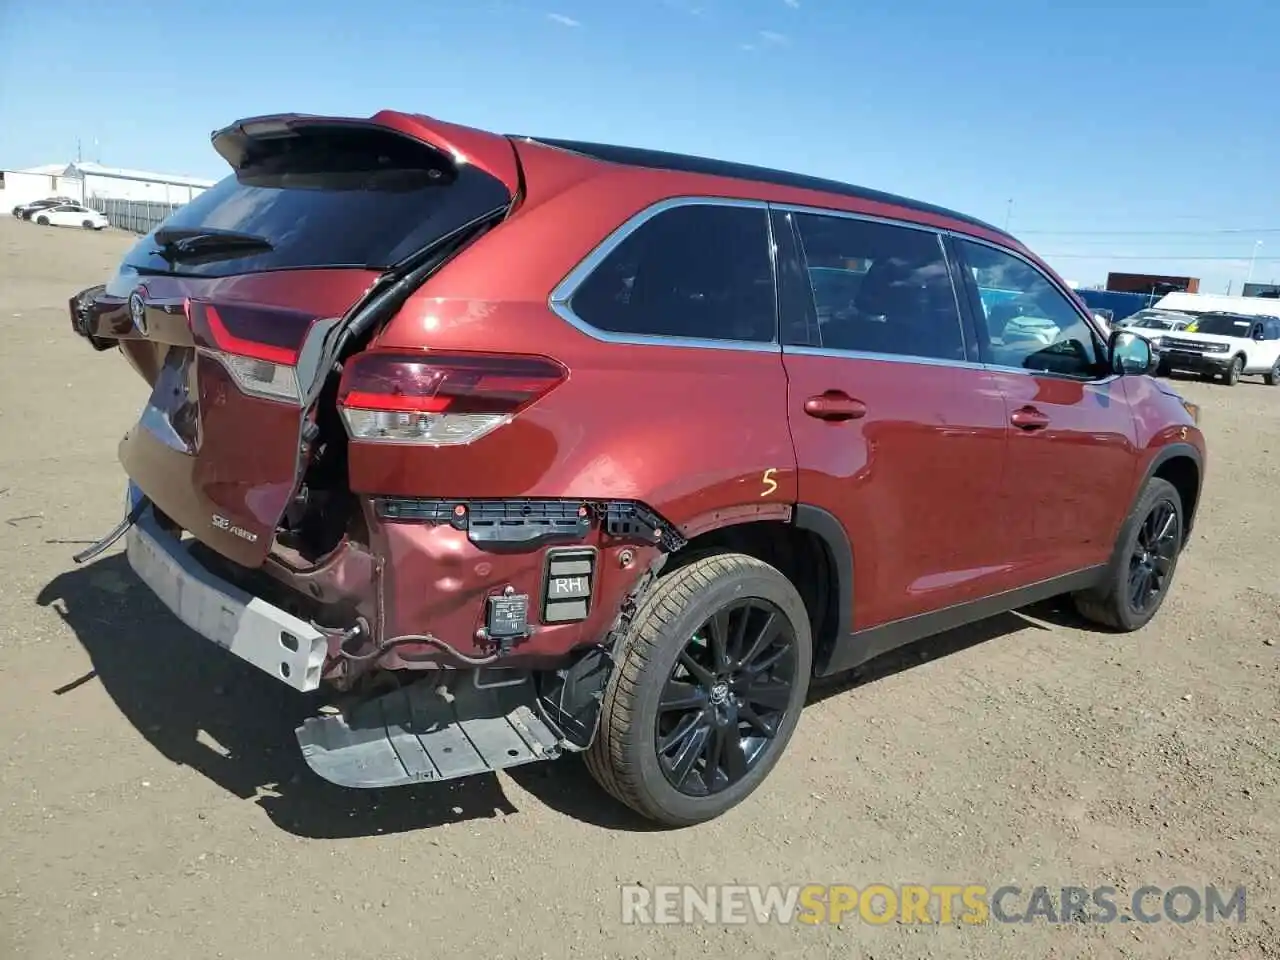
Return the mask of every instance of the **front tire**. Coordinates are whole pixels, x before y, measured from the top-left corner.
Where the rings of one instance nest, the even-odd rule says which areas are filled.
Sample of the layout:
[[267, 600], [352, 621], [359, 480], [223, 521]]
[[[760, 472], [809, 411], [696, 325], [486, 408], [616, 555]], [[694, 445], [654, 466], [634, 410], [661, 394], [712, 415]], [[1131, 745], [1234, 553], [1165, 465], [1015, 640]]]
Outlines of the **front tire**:
[[36, 219], [37, 224], [46, 226], [49, 225], [49, 221], [47, 217], [41, 216]]
[[1109, 570], [1103, 583], [1091, 590], [1075, 594], [1073, 598], [1076, 608], [1086, 619], [1122, 632], [1132, 632], [1146, 625], [1160, 609], [1172, 583], [1183, 543], [1184, 521], [1180, 495], [1172, 484], [1160, 478], [1151, 478], [1123, 526]]
[[672, 828], [713, 820], [740, 803], [758, 787], [781, 757], [794, 731], [807, 694], [812, 665], [812, 641], [807, 611], [794, 585], [774, 567], [744, 554], [717, 554], [687, 564], [662, 577], [645, 598], [614, 654], [616, 664], [604, 695], [599, 730], [585, 758], [591, 774], [609, 794], [643, 816]]
[[1224, 379], [1227, 385], [1234, 386], [1238, 383], [1243, 372], [1245, 363], [1243, 356], [1236, 356], [1224, 376]]

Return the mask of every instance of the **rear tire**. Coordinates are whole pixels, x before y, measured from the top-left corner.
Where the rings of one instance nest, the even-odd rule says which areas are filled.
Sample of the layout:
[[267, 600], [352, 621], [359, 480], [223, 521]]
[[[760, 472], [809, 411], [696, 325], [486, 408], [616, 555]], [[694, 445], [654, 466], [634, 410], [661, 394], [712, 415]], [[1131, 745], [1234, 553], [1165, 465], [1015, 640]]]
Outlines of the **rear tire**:
[[782, 755], [794, 731], [807, 694], [812, 664], [812, 644], [808, 614], [795, 586], [775, 568], [745, 554], [717, 554], [689, 563], [662, 577], [643, 600], [614, 655], [616, 664], [604, 695], [599, 730], [585, 758], [590, 773], [608, 793], [644, 817], [672, 828], [713, 820], [741, 802], [759, 786]]
[[1237, 355], [1232, 361], [1230, 366], [1224, 376], [1225, 383], [1230, 386], [1235, 386], [1239, 381], [1244, 369], [1244, 357]]
[[89, 220], [82, 221], [82, 228], [88, 230], [92, 230], [96, 228], [96, 226], [93, 221]]
[[1273, 386], [1280, 385], [1280, 358], [1278, 358], [1269, 371], [1264, 376], [1265, 383], [1269, 386]]
[[1180, 495], [1171, 483], [1160, 478], [1151, 478], [1123, 526], [1105, 579], [1098, 587], [1072, 595], [1074, 604], [1081, 615], [1092, 622], [1123, 632], [1132, 632], [1146, 625], [1160, 609], [1173, 581], [1183, 542], [1184, 522]]

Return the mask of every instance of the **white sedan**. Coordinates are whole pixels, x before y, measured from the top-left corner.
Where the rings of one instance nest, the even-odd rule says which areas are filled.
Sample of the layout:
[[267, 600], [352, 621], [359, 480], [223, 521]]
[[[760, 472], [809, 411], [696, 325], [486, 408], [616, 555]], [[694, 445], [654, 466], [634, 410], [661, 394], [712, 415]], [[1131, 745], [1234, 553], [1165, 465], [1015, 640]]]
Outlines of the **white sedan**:
[[62, 204], [35, 212], [32, 218], [37, 224], [44, 225], [79, 227], [84, 229], [101, 230], [111, 225], [108, 220], [102, 213], [77, 204]]

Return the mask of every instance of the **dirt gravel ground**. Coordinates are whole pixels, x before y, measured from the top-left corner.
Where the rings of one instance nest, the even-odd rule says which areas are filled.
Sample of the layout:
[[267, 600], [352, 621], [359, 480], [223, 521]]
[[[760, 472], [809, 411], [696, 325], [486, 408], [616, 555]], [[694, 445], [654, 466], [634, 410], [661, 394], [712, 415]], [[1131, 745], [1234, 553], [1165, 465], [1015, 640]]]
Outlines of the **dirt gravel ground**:
[[[69, 556], [117, 522], [124, 480], [114, 447], [145, 399], [141, 383], [116, 354], [97, 355], [68, 330], [67, 298], [105, 277], [132, 238], [4, 221], [0, 222], [0, 758], [0, 958], [375, 958], [757, 957], [998, 958], [1280, 956], [1276, 871], [1280, 870], [1280, 510], [1280, 392], [1251, 379], [1234, 388], [1185, 381], [1181, 388], [1202, 405], [1213, 460], [1195, 536], [1171, 599], [1149, 629], [1123, 638], [1093, 631], [1051, 606], [930, 640], [813, 699], [787, 756], [759, 794], [721, 821], [682, 832], [653, 832], [607, 800], [575, 758], [450, 785], [377, 793], [340, 791], [309, 775], [291, 736], [301, 708], [290, 693], [175, 625], [117, 553], [78, 569]], [[841, 925], [623, 925], [620, 883], [938, 884], [1116, 886], [1121, 904], [1142, 885], [1247, 888], [1245, 922], [872, 925], [850, 916]]]

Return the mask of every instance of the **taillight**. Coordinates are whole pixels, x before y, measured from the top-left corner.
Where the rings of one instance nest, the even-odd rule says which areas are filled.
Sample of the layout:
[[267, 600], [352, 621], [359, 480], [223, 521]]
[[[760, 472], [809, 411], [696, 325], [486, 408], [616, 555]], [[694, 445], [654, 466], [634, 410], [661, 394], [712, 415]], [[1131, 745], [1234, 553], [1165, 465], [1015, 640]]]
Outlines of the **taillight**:
[[416, 353], [372, 351], [355, 356], [344, 369], [337, 400], [350, 438], [362, 441], [447, 445], [468, 444], [509, 421], [519, 412], [567, 378], [567, 370], [559, 363], [544, 357], [499, 355]]
[[298, 355], [296, 344], [306, 328], [294, 317], [290, 323], [281, 322], [281, 313], [272, 314], [271, 322], [263, 322], [262, 311], [239, 308], [220, 308], [208, 303], [187, 301], [188, 318], [192, 328], [215, 348], [202, 348], [201, 352], [220, 363], [231, 376], [240, 390], [252, 396], [293, 403], [299, 402], [300, 396], [295, 367]]
[[232, 377], [241, 391], [264, 398], [293, 402], [299, 402], [299, 391], [294, 367], [264, 360], [216, 351], [207, 351], [208, 355], [219, 361]]

